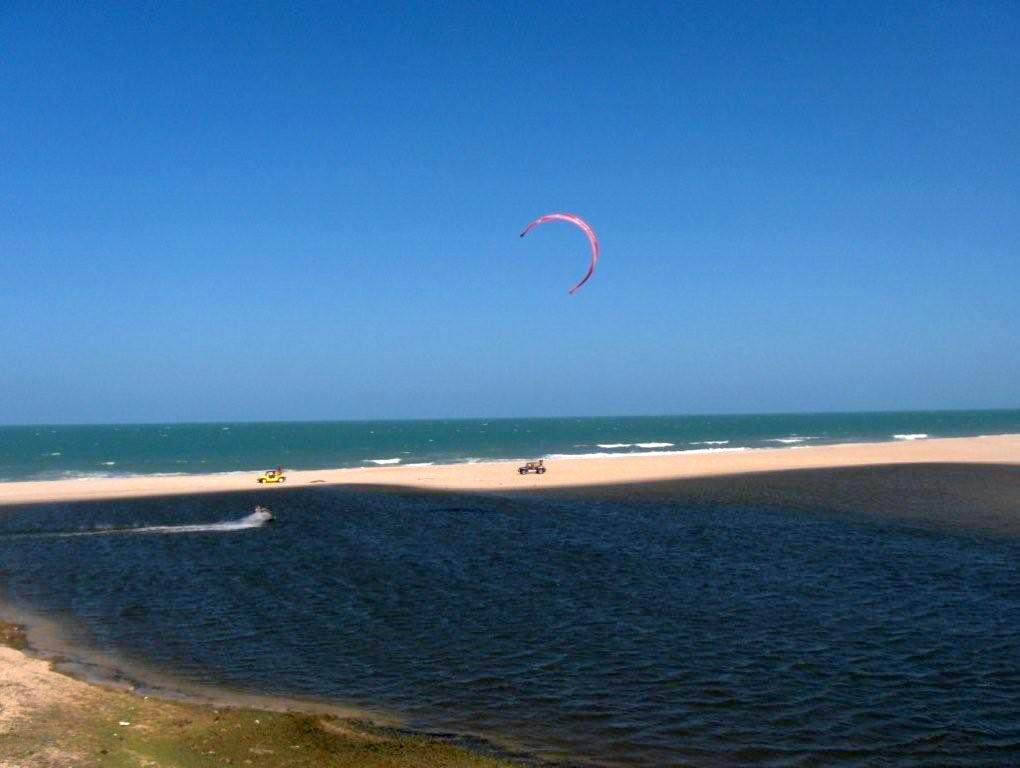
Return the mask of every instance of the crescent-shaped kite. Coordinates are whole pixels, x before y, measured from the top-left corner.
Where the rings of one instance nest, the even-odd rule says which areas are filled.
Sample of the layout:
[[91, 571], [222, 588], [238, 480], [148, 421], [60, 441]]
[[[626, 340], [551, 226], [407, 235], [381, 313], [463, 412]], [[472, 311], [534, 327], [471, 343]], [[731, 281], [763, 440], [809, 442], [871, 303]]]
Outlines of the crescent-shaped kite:
[[587, 272], [583, 278], [569, 290], [570, 295], [576, 291], [592, 276], [598, 263], [600, 252], [600, 246], [598, 238], [592, 227], [582, 218], [574, 214], [558, 212], [541, 216], [530, 223], [520, 234], [522, 238], [532, 230], [538, 226], [551, 221], [566, 221], [579, 227], [585, 234], [589, 241], [591, 249], [591, 261]]

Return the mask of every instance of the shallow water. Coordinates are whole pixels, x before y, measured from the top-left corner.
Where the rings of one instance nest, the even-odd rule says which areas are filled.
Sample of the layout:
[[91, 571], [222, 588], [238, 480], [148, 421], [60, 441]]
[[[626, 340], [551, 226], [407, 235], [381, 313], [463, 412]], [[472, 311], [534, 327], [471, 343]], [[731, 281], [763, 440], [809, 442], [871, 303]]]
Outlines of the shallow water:
[[[245, 691], [322, 698], [401, 712], [414, 728], [506, 737], [536, 756], [568, 762], [643, 766], [824, 765], [1004, 765], [1020, 756], [1020, 587], [1018, 539], [914, 527], [890, 520], [757, 507], [660, 501], [442, 496], [321, 489], [21, 508], [0, 513], [0, 598], [66, 624], [73, 642], [157, 667], [184, 681], [210, 682]], [[276, 524], [198, 531], [162, 529], [240, 521], [264, 502], [279, 518]], [[149, 535], [121, 535], [143, 526]]]

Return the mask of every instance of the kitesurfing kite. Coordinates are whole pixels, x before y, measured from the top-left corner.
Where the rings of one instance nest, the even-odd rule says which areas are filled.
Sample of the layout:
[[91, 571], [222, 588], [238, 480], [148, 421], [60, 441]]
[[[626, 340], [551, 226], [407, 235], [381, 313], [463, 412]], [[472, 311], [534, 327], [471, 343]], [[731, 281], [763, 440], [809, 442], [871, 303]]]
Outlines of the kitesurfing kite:
[[576, 225], [584, 232], [589, 241], [591, 249], [591, 261], [587, 272], [581, 280], [569, 290], [570, 295], [578, 290], [593, 274], [599, 259], [600, 249], [598, 237], [590, 225], [578, 215], [567, 213], [551, 213], [539, 217], [530, 223], [520, 234], [522, 238], [533, 229], [542, 224], [552, 221], [565, 221]]

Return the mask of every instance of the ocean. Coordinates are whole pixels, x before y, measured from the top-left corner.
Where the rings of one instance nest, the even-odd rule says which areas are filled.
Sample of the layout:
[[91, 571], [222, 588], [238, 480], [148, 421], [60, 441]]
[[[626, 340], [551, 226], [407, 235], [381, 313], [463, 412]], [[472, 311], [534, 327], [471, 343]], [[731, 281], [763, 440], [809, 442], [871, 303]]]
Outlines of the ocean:
[[[0, 509], [0, 610], [58, 626], [60, 657], [75, 670], [187, 692], [196, 686], [338, 704], [396, 716], [411, 730], [457, 737], [520, 756], [525, 763], [564, 766], [964, 766], [1015, 765], [1020, 754], [1020, 518], [1020, 467], [921, 465], [824, 470], [690, 481], [613, 489], [474, 495], [319, 486], [178, 497], [37, 505]], [[257, 504], [269, 505], [277, 521], [254, 511]]]
[[631, 417], [250, 423], [113, 425], [93, 426], [0, 426], [0, 481], [103, 477], [145, 474], [186, 474], [254, 471], [281, 465], [291, 470], [504, 460], [527, 458], [568, 459], [574, 457], [704, 451], [726, 451], [846, 442], [902, 440], [1020, 432], [1020, 410]]

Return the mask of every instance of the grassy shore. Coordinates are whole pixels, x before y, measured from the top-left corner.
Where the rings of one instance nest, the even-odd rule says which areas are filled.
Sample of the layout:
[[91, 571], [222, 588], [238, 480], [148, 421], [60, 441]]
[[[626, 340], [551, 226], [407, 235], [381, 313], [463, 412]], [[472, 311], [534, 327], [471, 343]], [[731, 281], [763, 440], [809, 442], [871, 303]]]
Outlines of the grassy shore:
[[334, 716], [240, 708], [222, 708], [153, 698], [76, 681], [50, 669], [47, 663], [24, 655], [25, 635], [21, 627], [0, 622], [0, 747], [0, 768], [91, 768], [204, 768], [224, 765], [301, 768], [425, 768], [454, 767], [495, 768], [515, 763], [478, 754], [440, 740], [405, 734]]

